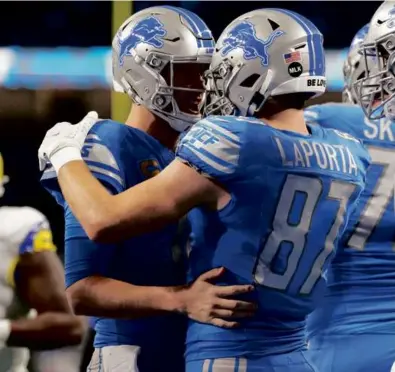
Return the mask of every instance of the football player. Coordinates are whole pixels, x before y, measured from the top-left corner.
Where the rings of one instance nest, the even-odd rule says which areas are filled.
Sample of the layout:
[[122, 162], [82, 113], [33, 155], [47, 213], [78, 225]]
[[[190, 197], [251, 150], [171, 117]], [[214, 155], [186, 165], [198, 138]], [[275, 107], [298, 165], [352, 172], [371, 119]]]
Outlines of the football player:
[[[51, 232], [46, 218], [38, 211], [29, 207], [8, 207], [2, 206], [0, 210], [0, 250], [1, 254], [0, 271], [0, 372], [27, 372], [27, 365], [30, 357], [29, 350], [50, 350], [80, 344], [83, 334], [83, 324], [81, 320], [74, 316], [68, 303], [64, 291], [63, 269], [52, 240]], [[3, 161], [0, 153], [0, 198], [5, 193], [4, 185], [8, 179], [4, 174]], [[64, 365], [62, 369], [57, 371], [73, 372], [68, 365]]]
[[[393, 46], [395, 34], [394, 28], [395, 24], [395, 1], [385, 1], [376, 11], [369, 24], [369, 30], [361, 46], [362, 64], [364, 67], [364, 75], [354, 83], [354, 86], [358, 100], [368, 119], [379, 119], [385, 117], [391, 120], [395, 120], [395, 80], [394, 67], [395, 47]], [[375, 68], [371, 70], [369, 61], [373, 61]]]
[[[364, 57], [359, 50], [368, 32], [369, 25], [365, 25], [357, 34], [352, 43], [343, 69], [346, 89], [343, 99], [346, 103], [341, 104], [333, 103], [309, 107], [305, 112], [306, 119], [321, 126], [345, 131], [362, 140], [371, 155], [372, 163], [367, 174], [367, 186], [340, 242], [338, 252], [327, 273], [328, 289], [324, 300], [309, 318], [308, 325], [309, 350], [316, 365], [323, 372], [335, 371], [340, 372], [353, 371], [364, 372], [373, 371], [381, 372], [390, 371], [392, 364], [395, 360], [395, 300], [393, 294], [395, 290], [395, 254], [393, 242], [395, 234], [395, 223], [393, 199], [393, 180], [395, 169], [395, 123], [385, 118], [372, 121], [366, 118], [358, 100], [355, 82], [367, 76], [373, 76], [376, 66], [371, 56], [367, 56], [368, 72], [366, 71]], [[373, 109], [381, 104], [377, 100], [380, 95], [376, 95], [376, 101], [369, 102]], [[369, 96], [369, 90], [378, 90], [370, 86], [365, 88], [364, 94]], [[348, 346], [352, 344], [352, 352]]]
[[91, 238], [106, 241], [154, 230], [179, 218], [193, 208], [189, 215], [192, 231], [191, 250], [189, 260], [191, 279], [214, 267], [224, 266], [228, 273], [220, 280], [223, 285], [255, 284], [256, 291], [244, 297], [258, 301], [258, 309], [254, 318], [242, 320], [242, 328], [229, 330], [197, 322], [190, 323], [186, 349], [187, 371], [281, 371], [304, 372], [315, 370], [306, 351], [305, 328], [306, 318], [322, 295], [326, 280], [322, 275], [333, 256], [337, 243], [364, 186], [369, 155], [357, 139], [341, 131], [306, 125], [303, 114], [305, 101], [324, 92], [326, 82], [322, 33], [308, 20], [293, 12], [280, 9], [264, 9], [250, 12], [233, 21], [219, 37], [209, 70], [205, 76], [207, 89], [202, 107], [208, 117], [193, 126], [178, 144], [175, 160], [157, 176], [113, 197], [90, 173], [78, 153], [81, 139], [91, 125], [89, 117], [76, 126], [63, 123], [49, 131], [39, 151], [40, 159], [62, 157], [62, 163], [57, 162], [58, 176], [64, 196]]
[[[232, 315], [249, 316], [255, 308], [253, 304], [224, 298], [231, 295], [251, 291], [253, 286], [247, 285], [225, 287], [212, 285], [209, 281], [218, 278], [224, 271], [219, 267], [204, 274], [191, 286], [186, 287], [182, 242], [182, 232], [176, 220], [151, 234], [144, 235], [115, 244], [97, 244], [91, 241], [74, 215], [58, 186], [55, 172], [50, 168], [44, 172], [43, 184], [64, 208], [66, 228], [65, 251], [67, 292], [77, 314], [95, 316], [95, 350], [89, 367], [89, 371], [127, 371], [154, 372], [169, 368], [172, 372], [183, 371], [186, 318], [180, 313], [185, 313], [195, 320], [230, 327], [237, 325]], [[113, 70], [115, 87], [127, 93], [134, 103], [125, 125], [111, 120], [102, 121], [93, 127], [77, 157], [82, 156], [95, 176], [110, 194], [117, 194], [156, 175], [174, 159], [173, 149], [179, 134], [199, 119], [198, 109], [199, 97], [203, 92], [201, 76], [210, 63], [214, 45], [212, 35], [206, 24], [194, 13], [175, 7], [162, 6], [149, 8], [134, 14], [123, 23], [113, 41]], [[51, 158], [56, 170], [58, 161]]]

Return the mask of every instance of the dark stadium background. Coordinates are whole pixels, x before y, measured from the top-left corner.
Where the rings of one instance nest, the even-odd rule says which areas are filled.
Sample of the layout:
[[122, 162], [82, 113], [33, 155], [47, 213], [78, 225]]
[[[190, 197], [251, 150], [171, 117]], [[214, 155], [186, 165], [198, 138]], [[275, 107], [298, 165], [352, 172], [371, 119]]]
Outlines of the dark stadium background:
[[[91, 109], [98, 111], [101, 117], [110, 117], [110, 89], [82, 89], [74, 90], [74, 87], [58, 89], [53, 85], [46, 89], [34, 90], [21, 87], [17, 89], [6, 89], [0, 86], [0, 148], [5, 160], [5, 169], [11, 180], [5, 195], [1, 202], [5, 205], [29, 205], [42, 211], [48, 218], [53, 229], [55, 242], [61, 255], [63, 252], [63, 219], [62, 210], [40, 186], [37, 162], [37, 149], [46, 130], [59, 121], [77, 122]], [[108, 47], [111, 43], [112, 3], [107, 1], [41, 2], [1, 2], [0, 21], [0, 47], [52, 48], [60, 46], [87, 48], [98, 46]], [[251, 2], [241, 1], [168, 2], [142, 1], [133, 3], [134, 12], [158, 4], [170, 4], [185, 7], [195, 12], [203, 18], [211, 28], [216, 39], [227, 24], [236, 17], [250, 10], [266, 7], [281, 7], [296, 11], [312, 20], [324, 34], [326, 49], [342, 49], [347, 47], [357, 30], [367, 23], [380, 2], [314, 1], [305, 2], [299, 1], [286, 2], [262, 1]], [[340, 100], [340, 92], [326, 94], [323, 100]], [[30, 61], [23, 61], [28, 69]]]

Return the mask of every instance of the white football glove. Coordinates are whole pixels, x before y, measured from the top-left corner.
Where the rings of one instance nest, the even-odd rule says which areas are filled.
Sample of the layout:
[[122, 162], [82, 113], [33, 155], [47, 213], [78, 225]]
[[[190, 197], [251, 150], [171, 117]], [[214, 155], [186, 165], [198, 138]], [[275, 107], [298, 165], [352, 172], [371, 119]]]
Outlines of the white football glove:
[[62, 166], [71, 161], [78, 160], [82, 160], [81, 151], [86, 137], [92, 126], [99, 120], [97, 112], [91, 111], [77, 124], [73, 124], [66, 122], [58, 123], [47, 132], [38, 151], [39, 165], [40, 171], [44, 170], [47, 164], [51, 162], [57, 173]]

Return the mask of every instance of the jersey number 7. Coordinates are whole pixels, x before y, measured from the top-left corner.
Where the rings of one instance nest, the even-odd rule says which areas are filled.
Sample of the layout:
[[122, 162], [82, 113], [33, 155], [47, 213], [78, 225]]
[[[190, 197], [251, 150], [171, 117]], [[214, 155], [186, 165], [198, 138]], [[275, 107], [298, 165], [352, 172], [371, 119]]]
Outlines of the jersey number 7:
[[377, 181], [371, 197], [366, 204], [360, 215], [359, 221], [353, 233], [350, 237], [347, 245], [352, 248], [359, 250], [363, 250], [367, 241], [375, 228], [378, 224], [389, 205], [390, 201], [394, 194], [395, 164], [395, 156], [394, 151], [372, 146], [367, 147], [372, 160], [372, 164], [384, 166], [381, 174]]

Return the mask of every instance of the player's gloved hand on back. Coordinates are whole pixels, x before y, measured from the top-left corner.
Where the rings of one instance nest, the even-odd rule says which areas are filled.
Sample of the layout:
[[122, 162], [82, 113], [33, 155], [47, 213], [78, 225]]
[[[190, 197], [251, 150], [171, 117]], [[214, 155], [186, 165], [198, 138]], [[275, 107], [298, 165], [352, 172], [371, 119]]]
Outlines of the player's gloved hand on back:
[[86, 136], [93, 125], [99, 120], [97, 112], [92, 111], [87, 114], [79, 123], [74, 125], [67, 122], [58, 123], [47, 132], [38, 151], [39, 164], [40, 170], [44, 170], [47, 164], [48, 163], [52, 163], [57, 173], [62, 166], [71, 161], [76, 160], [82, 160], [81, 152]]
[[221, 286], [210, 283], [217, 279], [225, 272], [225, 268], [215, 268], [203, 274], [192, 283], [188, 288], [183, 291], [183, 303], [184, 311], [190, 319], [224, 328], [235, 328], [240, 324], [234, 319], [253, 316], [256, 310], [256, 305], [253, 303], [234, 299], [235, 296], [251, 292], [255, 289], [252, 285], [243, 285]]

